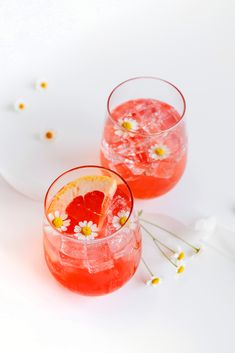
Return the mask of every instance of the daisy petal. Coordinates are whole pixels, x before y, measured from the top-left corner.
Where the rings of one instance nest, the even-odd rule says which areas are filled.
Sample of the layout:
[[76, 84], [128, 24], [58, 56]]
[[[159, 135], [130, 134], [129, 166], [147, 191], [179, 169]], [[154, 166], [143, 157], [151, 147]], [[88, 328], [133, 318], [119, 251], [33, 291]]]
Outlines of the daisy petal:
[[97, 238], [97, 233], [90, 233], [92, 234], [88, 237], [86, 237], [93, 240], [96, 236]]
[[49, 212], [48, 217], [50, 220], [51, 221], [53, 221], [54, 217], [55, 218], [51, 212], [50, 214]]
[[55, 211], [55, 213], [54, 211], [55, 217], [59, 217], [60, 216], [60, 212], [59, 211]]
[[68, 217], [68, 215], [66, 214], [61, 214], [61, 218], [63, 221], [67, 219]]
[[85, 236], [84, 236], [80, 233], [76, 234], [75, 235], [78, 240], [84, 240], [85, 238]]
[[88, 227], [92, 227], [93, 223], [92, 221], [89, 221], [87, 224]]
[[70, 225], [71, 221], [72, 220], [67, 219], [69, 220], [65, 220], [63, 223], [63, 225], [67, 227], [68, 226]]
[[98, 228], [96, 224], [93, 224], [91, 227], [92, 231], [97, 232], [98, 230]]
[[118, 212], [118, 216], [119, 218], [124, 217], [126, 212], [123, 210], [122, 210]]
[[76, 233], [80, 233], [81, 229], [81, 227], [76, 225], [74, 228], [74, 232]]

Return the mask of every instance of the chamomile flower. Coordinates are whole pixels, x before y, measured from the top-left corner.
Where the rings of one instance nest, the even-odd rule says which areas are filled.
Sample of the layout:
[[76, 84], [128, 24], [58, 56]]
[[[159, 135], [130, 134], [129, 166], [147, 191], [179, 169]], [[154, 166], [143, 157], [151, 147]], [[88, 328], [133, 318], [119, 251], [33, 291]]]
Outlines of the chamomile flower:
[[44, 91], [45, 90], [48, 88], [48, 83], [46, 79], [40, 79], [36, 81], [35, 88], [38, 90]]
[[112, 222], [113, 225], [115, 229], [118, 229], [122, 227], [126, 222], [129, 216], [129, 212], [124, 210], [122, 210], [118, 212], [117, 216], [114, 216]]
[[14, 107], [15, 111], [20, 112], [25, 110], [26, 109], [26, 105], [24, 100], [23, 99], [19, 99], [15, 102]]
[[137, 121], [129, 117], [123, 117], [125, 118], [120, 118], [118, 121], [118, 125], [114, 127], [115, 129], [115, 134], [123, 137], [132, 136], [132, 132], [134, 132], [138, 129], [138, 125]]
[[183, 250], [179, 247], [178, 246], [178, 250], [170, 257], [174, 260], [175, 260], [176, 264], [180, 264], [185, 258], [185, 254]]
[[159, 285], [160, 283], [161, 285], [161, 281], [162, 281], [160, 277], [152, 276], [148, 281], [147, 279], [146, 283], [148, 286], [152, 286], [155, 287]]
[[50, 129], [48, 130], [41, 131], [43, 132], [40, 135], [40, 139], [43, 141], [51, 141], [55, 139], [56, 137], [56, 132], [54, 130]]
[[48, 216], [49, 219], [56, 229], [60, 231], [66, 231], [68, 226], [70, 225], [70, 219], [68, 219], [68, 215], [63, 213], [58, 212], [60, 211], [56, 211], [53, 213], [49, 213]]
[[176, 269], [176, 275], [177, 277], [185, 272], [185, 264], [183, 263], [179, 265]]
[[161, 144], [156, 144], [152, 146], [151, 146], [148, 151], [151, 158], [155, 160], [163, 160], [169, 157], [170, 153], [171, 153], [169, 148], [165, 145]]
[[98, 236], [98, 228], [96, 224], [95, 224], [91, 221], [85, 221], [87, 220], [77, 223], [79, 224], [74, 227], [74, 234], [77, 239], [93, 239]]
[[146, 285], [155, 287], [156, 286], [160, 284], [161, 282], [161, 278], [154, 275], [154, 274], [147, 263], [143, 257], [142, 255], [141, 259], [144, 265], [150, 276], [150, 279], [145, 282], [146, 284]]

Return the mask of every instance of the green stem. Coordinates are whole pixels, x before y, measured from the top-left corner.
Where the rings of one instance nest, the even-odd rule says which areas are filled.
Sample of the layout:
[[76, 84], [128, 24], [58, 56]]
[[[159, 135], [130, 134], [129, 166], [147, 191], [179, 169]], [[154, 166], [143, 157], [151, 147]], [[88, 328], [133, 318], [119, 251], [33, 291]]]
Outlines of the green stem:
[[200, 250], [200, 248], [198, 248], [189, 243], [185, 240], [173, 232], [163, 227], [151, 222], [144, 219], [140, 218], [140, 221], [142, 221], [149, 224], [154, 226], [164, 231], [165, 231], [175, 237], [180, 240], [187, 245], [192, 248], [193, 248], [196, 253], [198, 253]]
[[141, 257], [141, 259], [146, 268], [152, 277], [154, 277], [154, 274], [153, 273], [147, 264], [143, 257]]
[[142, 225], [140, 225], [143, 230], [149, 235], [150, 235], [155, 245], [161, 253], [171, 264], [177, 268], [178, 267], [165, 253], [161, 248], [158, 243], [157, 239], [155, 239], [149, 231], [141, 224]]
[[152, 235], [145, 227], [142, 226], [144, 225], [141, 225], [143, 228], [152, 239], [152, 240], [157, 242], [163, 247], [170, 251], [171, 253], [175, 254], [176, 252], [176, 251], [169, 247], [165, 244], [160, 241], [157, 237]]

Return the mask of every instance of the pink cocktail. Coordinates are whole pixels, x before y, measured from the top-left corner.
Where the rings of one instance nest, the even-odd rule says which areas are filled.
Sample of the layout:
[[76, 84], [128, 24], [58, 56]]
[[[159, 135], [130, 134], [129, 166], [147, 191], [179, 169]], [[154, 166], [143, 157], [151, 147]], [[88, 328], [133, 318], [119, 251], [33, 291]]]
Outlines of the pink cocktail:
[[185, 125], [183, 118], [185, 111], [185, 102], [184, 98], [178, 89], [174, 86], [166, 81], [150, 77], [141, 77], [126, 81], [115, 88], [109, 97], [108, 102], [108, 115], [106, 119], [101, 146], [101, 161], [102, 165], [118, 172], [128, 183], [135, 197], [140, 198], [148, 198], [158, 196], [163, 194], [170, 190], [180, 179], [185, 169], [187, 154], [187, 139]]
[[130, 189], [124, 180], [115, 173], [105, 168], [93, 166], [86, 166], [73, 169], [63, 174], [50, 186], [45, 199], [44, 250], [47, 264], [54, 277], [67, 288], [85, 295], [99, 295], [111, 292], [119, 288], [133, 276], [139, 263], [141, 254], [141, 236], [138, 220], [133, 211], [133, 199]]

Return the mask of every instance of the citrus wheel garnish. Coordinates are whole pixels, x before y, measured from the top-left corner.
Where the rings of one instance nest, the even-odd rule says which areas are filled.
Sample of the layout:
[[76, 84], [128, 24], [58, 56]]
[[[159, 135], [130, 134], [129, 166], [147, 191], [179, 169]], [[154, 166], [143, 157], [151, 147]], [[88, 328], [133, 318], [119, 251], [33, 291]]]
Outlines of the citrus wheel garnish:
[[53, 213], [56, 211], [67, 214], [71, 222], [67, 230], [67, 233], [74, 234], [74, 227], [80, 222], [87, 221], [91, 221], [98, 226], [98, 229], [101, 229], [107, 212], [117, 188], [117, 184], [116, 180], [108, 176], [83, 176], [67, 184], [54, 196], [47, 210], [47, 214]]

